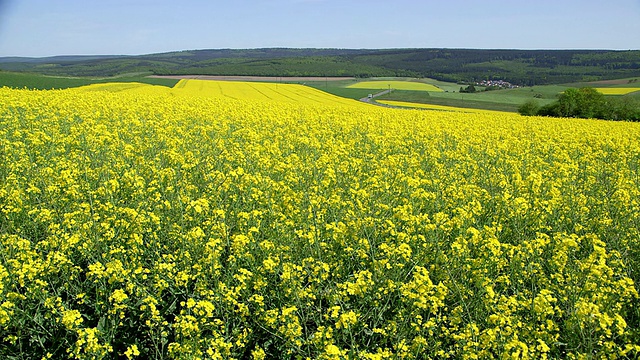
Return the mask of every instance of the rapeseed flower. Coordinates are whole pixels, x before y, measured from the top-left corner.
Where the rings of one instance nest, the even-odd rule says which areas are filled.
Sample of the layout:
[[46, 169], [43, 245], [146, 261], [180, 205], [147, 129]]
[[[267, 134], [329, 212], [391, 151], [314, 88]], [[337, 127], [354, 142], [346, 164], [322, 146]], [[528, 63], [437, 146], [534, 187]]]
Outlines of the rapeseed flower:
[[0, 306], [0, 357], [65, 358], [147, 357], [168, 358], [363, 358], [367, 359], [476, 358], [636, 358], [639, 353], [636, 308], [638, 292], [640, 189], [638, 178], [640, 131], [639, 124], [529, 117], [505, 113], [466, 113], [383, 109], [336, 98], [302, 86], [184, 80], [172, 89], [140, 84], [105, 84], [75, 89], [47, 91], [0, 89]]

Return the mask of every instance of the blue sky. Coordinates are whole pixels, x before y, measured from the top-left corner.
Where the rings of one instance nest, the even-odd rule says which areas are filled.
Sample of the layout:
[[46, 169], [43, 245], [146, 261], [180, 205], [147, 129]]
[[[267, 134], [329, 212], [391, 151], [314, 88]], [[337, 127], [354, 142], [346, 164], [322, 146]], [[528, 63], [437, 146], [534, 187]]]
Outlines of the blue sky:
[[191, 49], [283, 47], [354, 48], [503, 48], [536, 49], [640, 49], [640, 0], [467, 0], [271, 0], [267, 1], [247, 0], [206, 1], [198, 0], [0, 0], [0, 56], [31, 56], [121, 54], [142, 54]]

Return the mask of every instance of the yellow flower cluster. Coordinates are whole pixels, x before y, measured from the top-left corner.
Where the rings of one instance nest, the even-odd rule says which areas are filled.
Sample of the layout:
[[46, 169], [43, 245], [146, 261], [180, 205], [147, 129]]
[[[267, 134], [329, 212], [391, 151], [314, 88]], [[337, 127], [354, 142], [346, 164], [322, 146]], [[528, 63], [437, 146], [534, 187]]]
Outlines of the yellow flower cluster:
[[283, 358], [320, 359], [473, 359], [634, 358], [640, 355], [640, 320], [638, 290], [640, 279], [640, 124], [528, 117], [502, 113], [465, 113], [386, 109], [335, 98], [298, 85], [207, 82], [189, 80], [172, 89], [140, 84], [105, 84], [76, 89], [41, 91], [0, 88], [0, 358], [101, 358], [252, 359]]

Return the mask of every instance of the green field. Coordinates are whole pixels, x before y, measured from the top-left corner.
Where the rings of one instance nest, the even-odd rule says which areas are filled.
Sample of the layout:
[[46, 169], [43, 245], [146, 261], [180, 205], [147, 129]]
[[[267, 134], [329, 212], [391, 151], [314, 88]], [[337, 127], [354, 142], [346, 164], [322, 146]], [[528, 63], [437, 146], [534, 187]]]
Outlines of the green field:
[[150, 78], [147, 73], [127, 74], [116, 77], [98, 78], [76, 77], [65, 77], [49, 76], [38, 74], [0, 71], [0, 87], [23, 88], [44, 90], [45, 89], [60, 89], [78, 87], [96, 83], [121, 82], [137, 82], [172, 87], [179, 81], [172, 79]]
[[[555, 85], [544, 85], [487, 91], [483, 87], [477, 86], [478, 91], [474, 93], [459, 93], [460, 88], [467, 86], [454, 83], [425, 78], [419, 82], [435, 86], [444, 91], [434, 92], [396, 89], [390, 93], [376, 98], [378, 100], [402, 101], [434, 105], [502, 111], [517, 112], [518, 107], [527, 101], [533, 100], [541, 106], [549, 104], [556, 100], [559, 94], [569, 88], [590, 87], [606, 88], [620, 87], [624, 88], [637, 87], [638, 83], [632, 78], [603, 82], [586, 82]], [[306, 85], [340, 96], [355, 99], [366, 97], [372, 90], [353, 88], [354, 80], [347, 81], [327, 81], [307, 82]], [[389, 85], [393, 81], [407, 81], [406, 78], [390, 78], [374, 78], [370, 80]], [[633, 92], [623, 96], [635, 99], [640, 98], [640, 92]], [[388, 87], [379, 87], [380, 90]]]
[[[380, 100], [404, 101], [445, 106], [461, 107], [516, 112], [519, 106], [529, 100], [533, 100], [541, 106], [549, 104], [556, 100], [559, 94], [569, 88], [590, 87], [596, 87], [608, 90], [613, 93], [625, 91], [623, 89], [635, 88], [639, 84], [632, 79], [621, 79], [616, 81], [591, 83], [577, 83], [558, 85], [546, 85], [487, 91], [482, 91], [483, 87], [477, 87], [478, 91], [474, 93], [459, 93], [460, 85], [451, 83], [447, 86], [440, 82], [439, 87], [445, 90], [444, 92], [395, 91], [390, 94], [376, 98]], [[640, 92], [632, 92], [622, 96], [636, 99], [640, 97]]]
[[[404, 101], [410, 102], [446, 106], [516, 112], [520, 105], [530, 99], [535, 99], [541, 106], [556, 100], [557, 95], [570, 86], [564, 85], [549, 85], [489, 91], [480, 91], [474, 93], [459, 93], [461, 85], [454, 83], [425, 78], [417, 82], [409, 82], [436, 87], [441, 91], [402, 90], [397, 87], [390, 86], [395, 90], [388, 94], [375, 98], [381, 100]], [[364, 98], [370, 90], [353, 88], [354, 81], [334, 82], [310, 82], [306, 85], [340, 96], [356, 99]], [[392, 84], [396, 82], [408, 83], [406, 78], [375, 78], [370, 81], [382, 84]], [[379, 86], [378, 89], [387, 89], [389, 86]], [[478, 87], [479, 90], [484, 88]]]

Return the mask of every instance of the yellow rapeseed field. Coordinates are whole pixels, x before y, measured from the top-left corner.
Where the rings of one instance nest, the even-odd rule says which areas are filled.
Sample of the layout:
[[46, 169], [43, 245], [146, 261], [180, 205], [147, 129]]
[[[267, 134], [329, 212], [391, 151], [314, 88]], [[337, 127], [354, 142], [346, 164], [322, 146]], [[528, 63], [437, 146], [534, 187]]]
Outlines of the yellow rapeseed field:
[[389, 88], [391, 89], [400, 90], [426, 91], [435, 92], [442, 92], [443, 90], [435, 86], [435, 85], [412, 81], [382, 80], [377, 80], [373, 81], [363, 81], [347, 86], [348, 88], [371, 89], [376, 89], [385, 90]]
[[640, 87], [608, 87], [606, 88], [596, 88], [597, 91], [605, 95], [622, 95], [631, 94], [629, 93], [640, 91]]
[[174, 89], [134, 84], [97, 85], [76, 89], [43, 91], [0, 88], [0, 358], [145, 359], [549, 359], [636, 358], [640, 353], [639, 271], [640, 260], [640, 124], [586, 120], [527, 117], [504, 113], [466, 113], [387, 109], [333, 98], [300, 86], [185, 81]]

